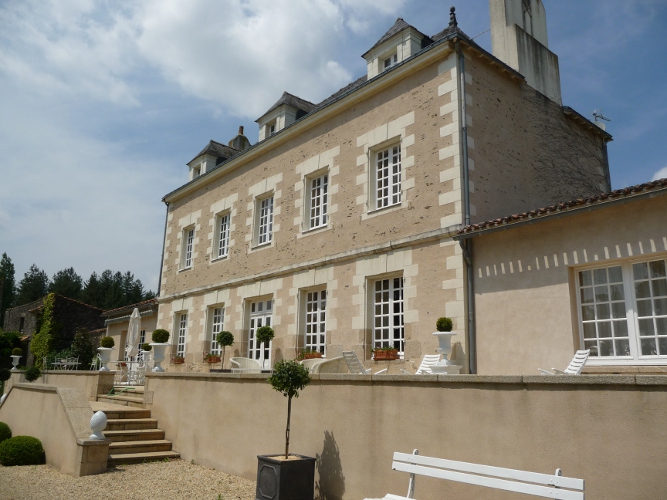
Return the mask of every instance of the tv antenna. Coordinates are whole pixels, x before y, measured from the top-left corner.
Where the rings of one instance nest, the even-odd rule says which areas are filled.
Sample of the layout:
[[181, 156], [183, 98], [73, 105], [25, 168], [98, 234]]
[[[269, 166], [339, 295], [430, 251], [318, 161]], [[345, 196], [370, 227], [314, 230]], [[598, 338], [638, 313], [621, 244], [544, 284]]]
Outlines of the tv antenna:
[[612, 121], [611, 120], [603, 115], [601, 109], [595, 109], [592, 113], [593, 118], [594, 116], [595, 121], [600, 121], [600, 120], [608, 122]]

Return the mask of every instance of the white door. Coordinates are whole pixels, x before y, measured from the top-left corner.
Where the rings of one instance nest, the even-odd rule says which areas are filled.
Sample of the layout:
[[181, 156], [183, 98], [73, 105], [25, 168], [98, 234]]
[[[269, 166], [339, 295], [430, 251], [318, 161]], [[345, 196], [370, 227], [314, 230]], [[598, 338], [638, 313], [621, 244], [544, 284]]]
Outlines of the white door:
[[264, 367], [264, 360], [268, 361], [268, 365], [270, 368], [271, 360], [270, 355], [272, 342], [268, 345], [264, 344], [260, 344], [255, 340], [255, 336], [257, 329], [263, 326], [271, 326], [272, 322], [272, 300], [252, 302], [250, 305], [250, 323], [248, 349], [248, 357], [260, 361]]

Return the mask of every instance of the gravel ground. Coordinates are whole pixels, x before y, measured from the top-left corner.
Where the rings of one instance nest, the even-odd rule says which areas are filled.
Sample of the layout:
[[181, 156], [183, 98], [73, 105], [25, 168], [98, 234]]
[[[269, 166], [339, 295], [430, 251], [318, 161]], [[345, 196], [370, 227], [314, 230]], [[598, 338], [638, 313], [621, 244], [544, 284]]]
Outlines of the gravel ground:
[[35, 466], [0, 467], [0, 500], [75, 500], [79, 499], [112, 500], [142, 500], [160, 498], [175, 500], [181, 499], [204, 500], [255, 500], [255, 482], [180, 460], [173, 460], [168, 462], [153, 462], [141, 464], [118, 466], [101, 475], [94, 475], [75, 478], [61, 473], [45, 465]]

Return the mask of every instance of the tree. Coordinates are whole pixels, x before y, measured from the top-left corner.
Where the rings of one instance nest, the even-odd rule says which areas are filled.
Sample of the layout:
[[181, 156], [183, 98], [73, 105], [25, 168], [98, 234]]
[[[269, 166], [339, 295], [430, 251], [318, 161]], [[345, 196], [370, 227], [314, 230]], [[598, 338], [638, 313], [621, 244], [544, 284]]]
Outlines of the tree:
[[72, 355], [78, 358], [79, 364], [79, 369], [87, 369], [91, 364], [96, 351], [90, 339], [89, 333], [84, 328], [78, 328], [77, 330], [71, 346]]
[[85, 303], [101, 308], [103, 307], [104, 297], [101, 287], [100, 281], [96, 272], [93, 272], [88, 280], [84, 284], [81, 296], [81, 300]]
[[75, 271], [72, 267], [61, 270], [55, 273], [49, 287], [49, 292], [58, 294], [72, 299], [79, 300], [81, 299], [82, 291], [82, 279]]
[[46, 273], [33, 264], [28, 271], [24, 274], [24, 278], [18, 283], [18, 290], [16, 298], [16, 305], [23, 305], [44, 297], [48, 292], [49, 279]]
[[6, 253], [3, 253], [0, 262], [0, 325], [4, 324], [4, 313], [7, 308], [11, 307], [15, 297], [15, 271], [13, 263]]

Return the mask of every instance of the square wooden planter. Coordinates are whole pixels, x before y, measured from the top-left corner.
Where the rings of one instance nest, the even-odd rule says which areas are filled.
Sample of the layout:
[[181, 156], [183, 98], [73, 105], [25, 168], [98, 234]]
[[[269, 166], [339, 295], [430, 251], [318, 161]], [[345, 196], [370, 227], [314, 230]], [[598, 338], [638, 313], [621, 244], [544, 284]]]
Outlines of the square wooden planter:
[[258, 461], [256, 495], [256, 500], [314, 500], [314, 484], [315, 458], [291, 454], [290, 457], [298, 457], [298, 459], [280, 460], [283, 455], [258, 455]]

